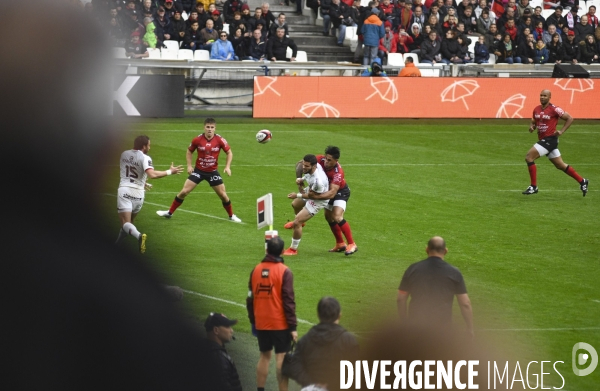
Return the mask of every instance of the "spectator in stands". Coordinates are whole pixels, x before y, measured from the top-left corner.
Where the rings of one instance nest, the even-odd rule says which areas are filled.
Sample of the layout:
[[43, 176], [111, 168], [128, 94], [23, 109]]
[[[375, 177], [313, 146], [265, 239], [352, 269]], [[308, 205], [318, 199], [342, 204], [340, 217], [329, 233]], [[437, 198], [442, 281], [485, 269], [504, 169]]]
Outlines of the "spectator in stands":
[[214, 29], [218, 31], [222, 31], [223, 29], [223, 22], [220, 16], [220, 12], [217, 10], [215, 10], [211, 12], [212, 19], [208, 19], [210, 20], [214, 21], [213, 22]]
[[579, 43], [580, 53], [580, 61], [588, 64], [595, 63], [599, 63], [599, 50], [595, 39], [593, 35], [587, 35], [584, 40]]
[[365, 20], [361, 30], [363, 36], [364, 48], [363, 65], [367, 65], [373, 62], [373, 60], [377, 57], [380, 39], [385, 35], [385, 29], [383, 23], [379, 17], [379, 12], [377, 8], [373, 8], [370, 16]]
[[560, 34], [561, 38], [561, 41], [565, 41], [567, 39], [567, 35], [570, 30], [569, 29], [567, 25], [565, 25], [562, 30], [558, 31], [556, 31]]
[[145, 34], [141, 42], [148, 48], [152, 48], [152, 49], [156, 48], [157, 42], [157, 38], [155, 32], [154, 33], [155, 27], [153, 21], [151, 17], [144, 18]]
[[397, 42], [396, 45], [396, 52], [404, 54], [405, 53], [410, 53], [409, 45], [413, 43], [413, 41], [410, 35], [402, 28], [401, 27], [396, 37]]
[[286, 22], [286, 16], [282, 11], [278, 16], [276, 20], [271, 25], [269, 31], [269, 35], [268, 33], [269, 38], [274, 37], [277, 35], [277, 31], [279, 28], [283, 28], [285, 32], [285, 36], [289, 36], [289, 26]]
[[399, 8], [397, 12], [397, 19], [392, 21], [397, 29], [402, 28], [405, 30], [409, 30], [411, 25], [412, 25], [412, 21], [414, 14], [412, 10], [412, 0], [406, 0], [403, 8]]
[[323, 35], [325, 36], [329, 36], [331, 24], [330, 11], [332, 0], [320, 0], [320, 12], [321, 16], [323, 19]]
[[207, 20], [213, 18], [210, 14], [205, 8], [204, 4], [202, 2], [198, 2], [196, 5], [195, 11], [197, 12], [197, 18], [199, 22], [200, 28], [201, 29], [202, 29], [206, 26], [206, 22]]
[[143, 14], [147, 14], [154, 15], [154, 12], [155, 14], [157, 8], [156, 5], [152, 4], [152, 0], [143, 0], [141, 7], [139, 11]]
[[173, 26], [169, 18], [165, 16], [166, 10], [161, 5], [157, 10], [156, 16], [154, 19], [155, 33], [157, 37], [157, 46], [162, 48], [164, 40], [170, 40], [175, 38], [174, 33]]
[[537, 42], [537, 40], [542, 38], [545, 31], [545, 30], [543, 27], [543, 22], [539, 21], [538, 20], [537, 24], [532, 32], [534, 35], [534, 41]]
[[381, 59], [379, 58], [375, 58], [371, 64], [371, 66], [365, 69], [361, 75], [361, 76], [372, 77], [386, 77], [387, 75], [383, 68], [381, 64]]
[[[188, 15], [193, 8], [196, 3], [196, 0], [181, 0], [182, 9], [181, 12], [185, 11]], [[166, 0], [165, 3], [166, 5]]]
[[214, 21], [210, 19], [206, 21], [206, 27], [200, 31], [200, 36], [202, 44], [201, 49], [211, 51], [213, 43], [219, 39], [219, 30], [217, 30], [213, 22]]
[[594, 30], [598, 28], [600, 25], [598, 17], [595, 15], [596, 11], [596, 6], [592, 5], [590, 5], [588, 9], [588, 13], [587, 14], [589, 23], [594, 29]]
[[470, 39], [464, 34], [458, 34], [456, 39], [459, 45], [461, 54], [460, 55], [461, 60], [462, 58], [463, 64], [474, 62], [473, 61], [473, 57], [472, 53], [469, 52], [469, 46], [471, 43], [471, 39]]
[[140, 34], [138, 31], [134, 31], [131, 35], [131, 39], [129, 43], [125, 46], [126, 56], [130, 58], [137, 59], [147, 57], [149, 56], [145, 46], [141, 43], [140, 38]]
[[508, 1], [505, 8], [505, 14], [507, 13], [508, 9], [512, 9], [514, 14], [513, 13], [513, 18], [516, 19], [520, 18], [523, 15], [519, 14], [518, 8], [516, 6], [516, 1], [514, 0], [508, 0]]
[[287, 49], [288, 47], [292, 49], [292, 55], [289, 61], [295, 61], [298, 49], [294, 41], [285, 36], [285, 28], [281, 27], [276, 30], [276, 36], [268, 39], [267, 46], [267, 58], [273, 61], [288, 61], [286, 55]]
[[[175, 10], [176, 11], [180, 11], [178, 12], [182, 13], [184, 8], [182, 3], [181, 1], [165, 0], [163, 4], [162, 5], [165, 9], [165, 11], [166, 17], [170, 19], [174, 17]], [[186, 12], [189, 14], [189, 11]]]
[[250, 23], [250, 26], [252, 29], [253, 32], [256, 28], [256, 24], [258, 20], [262, 19], [262, 9], [259, 7], [257, 7], [253, 16], [249, 19]]
[[250, 38], [245, 36], [242, 30], [239, 26], [233, 34], [229, 35], [228, 39], [230, 40], [235, 53], [238, 59], [243, 59], [245, 56], [245, 47], [244, 43], [245, 39]]
[[510, 8], [507, 8], [505, 13], [496, 21], [496, 24], [502, 29], [506, 24], [509, 19], [516, 19], [516, 15], [514, 9]]
[[[543, 32], [542, 37], [543, 40], [545, 44], [546, 45], [550, 43], [552, 39], [552, 37], [557, 31], [556, 26], [552, 24], [548, 24], [548, 30]], [[560, 36], [559, 34], [559, 38], [560, 40]], [[562, 38], [561, 41], [562, 43]]]
[[489, 14], [489, 9], [485, 8], [481, 13], [480, 17], [477, 20], [477, 32], [482, 35], [485, 35], [489, 30], [492, 23], [494, 23]]
[[233, 22], [235, 12], [240, 12], [241, 10], [241, 1], [239, 0], [226, 0], [223, 6], [223, 15], [225, 23], [229, 24]]
[[421, 29], [420, 27], [417, 23], [413, 23], [411, 27], [411, 32], [410, 30], [409, 34], [413, 42], [408, 45], [409, 50], [411, 53], [420, 54], [420, 48], [422, 43], [424, 39], [424, 35], [421, 33]]
[[246, 55], [245, 60], [263, 61], [265, 59], [266, 51], [266, 44], [262, 36], [261, 30], [255, 29], [253, 33], [252, 39], [246, 41], [245, 49]]
[[421, 59], [420, 62], [425, 63], [429, 63], [434, 64], [438, 63], [442, 61], [442, 57], [440, 51], [441, 45], [437, 38], [437, 32], [433, 29], [429, 34], [428, 39], [424, 40], [421, 46], [421, 51], [420, 55]]
[[350, 16], [350, 7], [343, 2], [340, 2], [340, 0], [332, 0], [332, 3], [330, 7], [330, 18], [333, 29], [338, 29], [337, 38], [337, 46], [343, 46], [343, 42], [345, 38], [347, 26], [352, 26], [354, 23]]
[[205, 21], [204, 20], [204, 24], [199, 18], [198, 12], [196, 10], [192, 10], [187, 20], [186, 21], [186, 30], [189, 30], [194, 22], [198, 22], [199, 26], [200, 29], [205, 28], [201, 25], [203, 24], [205, 25]]
[[446, 36], [447, 32], [455, 29], [457, 24], [456, 17], [453, 15], [448, 15], [446, 20], [442, 25], [442, 30], [445, 36]]
[[539, 22], [542, 22], [542, 26], [543, 28], [546, 24], [546, 20], [543, 16], [542, 13], [542, 9], [540, 6], [536, 6], [538, 7], [535, 7], [534, 12], [532, 16], [532, 21], [533, 25], [537, 27]]
[[503, 33], [509, 34], [514, 44], [517, 40], [518, 30], [515, 24], [515, 20], [513, 19], [508, 19], [504, 27], [503, 31], [501, 30], [502, 34]]
[[533, 24], [533, 20], [532, 20], [531, 16], [526, 16], [522, 18], [522, 20], [521, 24], [516, 27], [522, 32], [524, 28], [529, 28], [530, 32], [532, 32], [535, 27]]
[[580, 54], [579, 49], [579, 45], [575, 39], [575, 32], [569, 31], [567, 36], [567, 40], [564, 42], [565, 54], [563, 58], [563, 62], [577, 64], [579, 60]]
[[266, 29], [266, 21], [262, 19], [258, 19], [256, 23], [256, 27], [255, 30], [257, 30], [261, 31], [261, 35], [263, 40], [266, 42], [268, 38], [268, 32]]
[[139, 22], [138, 19], [138, 11], [134, 10], [130, 10], [126, 12], [129, 14], [128, 27], [126, 31], [129, 30], [130, 33], [135, 31], [139, 32], [140, 36], [144, 35], [145, 33], [145, 29], [144, 25]]
[[506, 33], [502, 36], [502, 40], [496, 44], [494, 53], [497, 57], [497, 63], [506, 63], [511, 64], [516, 63], [520, 63], [521, 59], [516, 55], [516, 48], [512, 41], [510, 34]]
[[219, 34], [220, 39], [217, 40], [212, 44], [210, 52], [211, 52], [210, 59], [215, 60], [229, 61], [238, 60], [232, 45], [231, 41], [228, 40], [228, 35], [225, 31], [221, 31]]
[[455, 31], [451, 29], [446, 31], [445, 39], [441, 42], [441, 51], [442, 57], [441, 61], [447, 64], [455, 63], [458, 64], [462, 64], [463, 62], [460, 56], [461, 54], [459, 45], [455, 36]]
[[419, 28], [421, 31], [426, 22], [426, 17], [423, 12], [423, 8], [420, 6], [416, 6], [415, 8], [414, 6], [413, 14], [410, 20], [409, 26], [411, 26], [412, 27], [415, 23], [419, 25]]
[[122, 47], [125, 43], [125, 33], [123, 29], [117, 19], [114, 17], [109, 20], [108, 29], [108, 33], [110, 41], [112, 46], [117, 46]]
[[465, 33], [470, 34], [476, 33], [477, 31], [477, 19], [473, 13], [473, 10], [471, 6], [467, 6], [464, 11], [464, 15], [463, 16], [459, 21], [463, 22], [465, 26]]
[[382, 19], [384, 22], [387, 20], [393, 23], [395, 8], [394, 4], [389, 0], [383, 0], [383, 2], [379, 4], [380, 15]]
[[[245, 23], [242, 19], [242, 17], [241, 13], [236, 11], [234, 15], [234, 19], [229, 25], [229, 33], [228, 31], [229, 38], [233, 37], [235, 35], [235, 31], [239, 28], [241, 28], [243, 32], [242, 36], [243, 35], [246, 36], [247, 31], [248, 33], [247, 27]], [[250, 35], [249, 33], [248, 36]]]
[[530, 32], [526, 35], [525, 41], [520, 42], [517, 48], [517, 54], [521, 59], [522, 64], [533, 64], [535, 61], [536, 54], [534, 42], [534, 35]]
[[387, 64], [388, 53], [397, 53], [396, 43], [397, 39], [395, 34], [392, 31], [392, 25], [390, 21], [385, 21], [384, 24], [385, 33], [384, 37], [380, 39], [378, 53], [378, 57], [381, 58], [383, 64]]
[[[561, 6], [557, 6], [559, 7], [555, 8], [555, 13], [549, 16], [546, 20], [546, 25], [549, 30], [551, 24], [555, 26], [556, 28], [560, 30], [563, 26], [567, 24], [565, 19], [562, 15], [563, 8]], [[545, 42], [546, 44], [549, 42]]]
[[565, 53], [564, 48], [560, 40], [560, 34], [556, 33], [553, 34], [551, 42], [547, 45], [548, 53], [549, 51], [548, 63], [561, 63]]
[[185, 36], [186, 30], [186, 24], [184, 20], [183, 20], [179, 11], [175, 11], [173, 19], [171, 20], [173, 35], [172, 39], [178, 41], [179, 43], [183, 42]]
[[201, 31], [199, 28], [199, 24], [198, 20], [192, 20], [190, 28], [186, 32], [183, 39], [183, 48], [194, 50], [198, 50], [203, 49], [204, 42], [201, 35]]
[[532, 34], [531, 30], [527, 27], [524, 27], [518, 35], [517, 39], [515, 42], [518, 48], [519, 47], [527, 42], [529, 33], [530, 34]]
[[496, 24], [492, 23], [488, 32], [484, 35], [486, 46], [487, 46], [489, 51], [493, 53], [494, 49], [495, 43], [494, 43], [496, 35], [497, 34], [499, 33]]
[[577, 14], [579, 9], [577, 5], [574, 5], [565, 16], [565, 22], [564, 26], [568, 26], [569, 30], [574, 30], [576, 25], [580, 20], [580, 19]]
[[480, 64], [489, 63], [489, 50], [485, 43], [485, 39], [484, 35], [480, 35], [477, 42], [475, 43], [474, 52], [474, 59], [475, 63]]
[[543, 64], [547, 63], [549, 55], [549, 53], [543, 40], [542, 39], [538, 39], [536, 43], [535, 49], [535, 53], [534, 62], [537, 64]]
[[400, 77], [420, 77], [422, 76], [420, 70], [415, 66], [414, 61], [412, 57], [408, 57], [404, 60], [405, 66], [405, 67], [401, 69], [401, 70], [398, 75]]
[[576, 24], [575, 29], [574, 27], [575, 39], [576, 41], [580, 41], [585, 39], [585, 36], [589, 35], [593, 35], [595, 29], [589, 23], [589, 19], [588, 15], [583, 15], [580, 22]]
[[360, 8], [361, 0], [354, 0], [352, 5], [350, 8], [349, 15], [353, 22], [353, 26], [357, 27], [361, 22], [362, 24]]
[[246, 25], [249, 31], [253, 31], [252, 30], [253, 25], [251, 20], [252, 19], [252, 15], [250, 13], [250, 8], [247, 4], [243, 4], [241, 7], [241, 17], [244, 22]]
[[518, 12], [518, 14], [522, 16], [525, 15], [525, 11], [529, 9], [532, 14], [534, 13], [534, 9], [531, 7], [530, 2], [529, 0], [520, 0], [516, 5]]
[[261, 8], [262, 12], [261, 17], [266, 23], [264, 26], [267, 31], [269, 30], [270, 26], [270, 24], [274, 22], [275, 18], [272, 12], [269, 11], [269, 3], [264, 2], [266, 3], [263, 3]]
[[436, 35], [439, 36], [444, 33], [441, 25], [438, 19], [434, 14], [430, 14], [430, 15], [426, 24], [430, 26], [432, 30], [436, 31]]

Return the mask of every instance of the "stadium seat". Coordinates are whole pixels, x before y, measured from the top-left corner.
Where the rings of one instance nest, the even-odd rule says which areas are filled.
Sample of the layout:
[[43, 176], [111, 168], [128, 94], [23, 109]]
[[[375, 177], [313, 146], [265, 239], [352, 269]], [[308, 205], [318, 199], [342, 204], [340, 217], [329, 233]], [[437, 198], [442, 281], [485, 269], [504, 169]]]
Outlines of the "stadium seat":
[[307, 55], [306, 51], [297, 51], [296, 61], [299, 62], [308, 62]]
[[357, 27], [352, 26], [348, 26], [346, 29], [346, 34], [343, 43], [344, 46], [351, 46], [352, 41], [357, 35], [356, 33]]
[[225, 31], [228, 35], [229, 33], [229, 24], [225, 23], [223, 25], [223, 30], [221, 31]]
[[293, 50], [288, 46], [286, 50], [286, 58], [290, 59], [293, 53]]
[[543, 9], [542, 12], [542, 16], [546, 19], [551, 15], [555, 13], [555, 10], [551, 9]]
[[413, 59], [413, 63], [415, 64], [419, 64], [419, 59], [417, 54], [413, 53], [405, 53], [403, 56], [403, 58], [405, 61], [407, 57], [411, 57]]
[[180, 49], [177, 53], [177, 58], [180, 60], [193, 60], [194, 58], [194, 53], [192, 50], [188, 49]]
[[114, 47], [113, 50], [113, 57], [116, 58], [122, 58], [122, 59], [126, 58], [126, 52], [125, 48], [121, 47]]
[[148, 48], [147, 50], [150, 56], [143, 59], [160, 59], [161, 57], [161, 53], [160, 49], [156, 48]]
[[176, 51], [176, 52], [179, 50], [180, 46], [179, 47], [179, 42], [174, 40], [165, 40], [163, 43], [165, 47], [166, 45], [167, 50]]
[[208, 50], [196, 50], [194, 53], [194, 60], [197, 61], [208, 61], [210, 58], [210, 54]]
[[476, 38], [470, 38], [471, 40], [471, 42], [468, 47], [468, 51], [470, 54], [470, 56], [474, 56], [475, 48], [475, 44], [478, 42]]
[[392, 66], [404, 66], [404, 62], [402, 53], [388, 53], [388, 60], [387, 65]]
[[166, 49], [162, 49], [164, 50], [161, 50], [161, 59], [166, 60], [177, 60], [177, 52], [175, 51], [170, 50]]
[[496, 55], [492, 53], [490, 53], [489, 64], [496, 64]]

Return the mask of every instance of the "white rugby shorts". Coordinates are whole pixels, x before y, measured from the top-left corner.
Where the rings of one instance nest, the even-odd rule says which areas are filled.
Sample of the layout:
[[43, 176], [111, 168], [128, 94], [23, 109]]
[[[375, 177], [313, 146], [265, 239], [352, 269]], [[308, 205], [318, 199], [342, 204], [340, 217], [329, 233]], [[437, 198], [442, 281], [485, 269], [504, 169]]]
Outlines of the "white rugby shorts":
[[326, 199], [325, 202], [318, 200], [305, 199], [303, 200], [305, 203], [305, 207], [309, 213], [313, 216], [315, 215], [328, 204]]
[[118, 212], [126, 212], [139, 213], [143, 205], [145, 191], [128, 187], [119, 187], [118, 190], [117, 202], [117, 206]]
[[326, 206], [325, 204], [325, 209], [332, 211], [334, 206], [340, 207], [345, 211], [346, 209], [347, 201], [343, 200], [335, 200], [334, 199], [333, 204], [329, 203]]
[[552, 159], [561, 156], [559, 149], [557, 148], [553, 150], [549, 154], [548, 150], [541, 145], [536, 143], [535, 145], [534, 143], [534, 147], [538, 152], [540, 156], [547, 156], [548, 159]]

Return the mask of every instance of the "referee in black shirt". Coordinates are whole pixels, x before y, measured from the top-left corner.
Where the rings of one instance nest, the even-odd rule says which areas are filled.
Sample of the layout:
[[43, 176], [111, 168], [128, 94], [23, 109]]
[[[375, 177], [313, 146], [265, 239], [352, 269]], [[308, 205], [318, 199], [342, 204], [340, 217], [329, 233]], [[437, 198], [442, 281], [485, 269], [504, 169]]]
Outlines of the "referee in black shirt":
[[[420, 326], [445, 328], [452, 323], [452, 308], [454, 296], [456, 296], [461, 312], [466, 324], [468, 333], [473, 337], [473, 319], [471, 305], [462, 274], [457, 268], [444, 261], [444, 257], [448, 251], [443, 238], [436, 236], [429, 240], [426, 250], [429, 258], [413, 264], [406, 270], [400, 283], [397, 300], [398, 311], [402, 323], [409, 322]], [[411, 298], [407, 314], [407, 304], [409, 295]]]

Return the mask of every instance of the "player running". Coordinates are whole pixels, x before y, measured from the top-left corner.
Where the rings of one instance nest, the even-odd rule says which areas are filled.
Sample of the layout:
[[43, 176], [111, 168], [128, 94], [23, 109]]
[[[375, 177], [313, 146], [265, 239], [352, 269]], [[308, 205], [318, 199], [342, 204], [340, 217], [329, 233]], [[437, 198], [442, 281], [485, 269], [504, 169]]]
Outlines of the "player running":
[[[322, 194], [309, 194], [308, 198], [321, 200], [328, 199], [328, 204], [325, 208], [325, 217], [334, 235], [336, 242], [336, 246], [328, 251], [332, 252], [345, 252], [345, 255], [350, 255], [357, 251], [357, 247], [353, 239], [349, 223], [344, 218], [344, 214], [350, 195], [350, 189], [346, 183], [343, 169], [339, 163], [340, 151], [338, 147], [334, 146], [326, 147], [324, 155], [317, 155], [317, 159], [320, 166], [324, 169], [329, 181], [329, 190]], [[284, 228], [289, 229], [293, 228], [293, 222], [289, 222], [284, 225]], [[348, 246], [344, 241], [343, 237], [345, 235]]]
[[[217, 170], [218, 166], [218, 159], [221, 148], [226, 154], [226, 163], [224, 171], [228, 176], [232, 176], [230, 167], [233, 155], [230, 147], [225, 139], [216, 133], [216, 121], [212, 118], [207, 118], [204, 122], [204, 133], [194, 138], [186, 151], [187, 169], [189, 176], [185, 182], [183, 188], [177, 195], [168, 211], [159, 211], [155, 212], [161, 217], [170, 218], [175, 211], [183, 202], [186, 197], [201, 181], [206, 180], [221, 200], [223, 205], [229, 216], [229, 220], [240, 223], [242, 222], [233, 212], [230, 200], [226, 192], [224, 184], [221, 175]], [[195, 168], [192, 166], [193, 152], [197, 150], [197, 156]]]
[[[303, 157], [303, 177], [296, 179], [300, 193], [289, 193], [287, 198], [294, 199], [292, 205], [295, 210], [299, 210], [293, 222], [293, 234], [291, 247], [283, 252], [283, 256], [297, 255], [297, 251], [302, 235], [302, 228], [306, 222], [319, 212], [323, 208], [328, 204], [328, 199], [321, 200], [309, 199], [309, 195], [322, 194], [329, 190], [329, 181], [323, 169], [318, 163], [315, 155], [309, 154]], [[305, 180], [309, 187], [303, 188]]]
[[151, 185], [146, 183], [147, 178], [154, 179], [161, 178], [173, 174], [178, 174], [183, 171], [182, 165], [175, 167], [172, 162], [170, 169], [165, 171], [155, 171], [153, 166], [151, 157], [147, 155], [150, 149], [150, 141], [149, 137], [143, 135], [137, 137], [134, 141], [134, 149], [122, 152], [120, 159], [120, 182], [118, 190], [117, 203], [118, 213], [122, 227], [117, 238], [117, 243], [128, 235], [135, 237], [138, 240], [140, 253], [144, 253], [146, 249], [146, 243], [147, 235], [139, 232], [133, 224], [135, 218], [141, 209], [144, 201], [145, 189], [150, 189]]
[[[539, 141], [528, 151], [525, 159], [527, 163], [531, 180], [531, 185], [521, 194], [528, 195], [538, 193], [537, 180], [537, 170], [534, 161], [541, 156], [547, 155], [548, 158], [556, 167], [575, 179], [579, 184], [584, 197], [587, 194], [589, 181], [578, 174], [571, 166], [564, 163], [558, 148], [558, 139], [571, 125], [574, 119], [566, 112], [559, 107], [550, 103], [551, 93], [549, 90], [542, 90], [540, 94], [540, 104], [534, 109], [529, 132], [531, 133], [537, 128]], [[566, 121], [561, 130], [556, 130], [559, 117]]]

